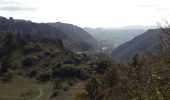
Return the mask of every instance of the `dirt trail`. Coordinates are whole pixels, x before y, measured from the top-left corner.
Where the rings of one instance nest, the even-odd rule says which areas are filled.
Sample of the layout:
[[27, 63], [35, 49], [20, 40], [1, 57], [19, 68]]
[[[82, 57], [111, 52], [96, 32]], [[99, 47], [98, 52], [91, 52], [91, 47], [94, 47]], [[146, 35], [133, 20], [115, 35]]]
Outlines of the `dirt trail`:
[[34, 100], [40, 100], [40, 99], [44, 94], [43, 89], [42, 91], [42, 86], [40, 85], [41, 86], [37, 86], [39, 91], [39, 95], [36, 97], [32, 99]]

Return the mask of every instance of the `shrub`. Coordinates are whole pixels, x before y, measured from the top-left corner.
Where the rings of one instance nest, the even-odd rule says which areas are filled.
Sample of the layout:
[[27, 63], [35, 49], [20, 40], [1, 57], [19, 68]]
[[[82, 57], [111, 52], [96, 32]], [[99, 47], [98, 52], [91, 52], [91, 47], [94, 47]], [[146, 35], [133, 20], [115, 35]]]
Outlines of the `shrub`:
[[34, 77], [38, 74], [37, 70], [32, 70], [29, 75], [30, 77]]
[[66, 64], [74, 64], [75, 63], [73, 59], [72, 58], [68, 58], [64, 60], [63, 63]]
[[74, 91], [74, 96], [75, 100], [87, 100], [87, 91], [83, 88], [79, 88], [81, 89], [76, 89], [78, 90]]
[[9, 56], [5, 56], [1, 59], [0, 64], [1, 62], [0, 71], [1, 73], [5, 73], [9, 70], [7, 69], [11, 67], [10, 58]]
[[45, 72], [44, 72], [39, 75], [37, 79], [41, 81], [47, 81], [51, 80], [52, 72], [53, 71], [49, 70]]
[[53, 75], [58, 77], [67, 78], [71, 78], [75, 77], [81, 79], [85, 79], [86, 78], [86, 74], [82, 69], [78, 68], [75, 67], [75, 66], [68, 64], [66, 64], [64, 65], [59, 68], [54, 69], [53, 71]]
[[100, 84], [100, 82], [98, 76], [93, 75], [87, 82], [85, 86], [85, 88], [87, 92], [87, 96], [89, 99], [90, 100], [101, 100], [99, 99], [98, 98], [99, 94], [98, 91]]
[[56, 97], [57, 95], [58, 97], [59, 92], [58, 91], [54, 91], [51, 96], [50, 99], [52, 99]]
[[42, 50], [41, 45], [37, 43], [36, 44], [32, 43], [30, 43], [25, 46], [24, 47], [22, 51], [24, 53], [38, 52]]
[[36, 64], [36, 62], [40, 59], [36, 56], [32, 56], [30, 55], [26, 57], [22, 60], [22, 65], [23, 67], [27, 66], [31, 66], [35, 64]]
[[45, 50], [44, 55], [50, 57], [55, 57], [55, 54], [53, 52], [46, 51]]
[[8, 82], [12, 81], [13, 77], [15, 74], [15, 72], [13, 70], [9, 69], [8, 72], [5, 73], [3, 78], [2, 81], [7, 82]]
[[102, 60], [104, 61], [98, 61], [96, 64], [97, 66], [95, 70], [96, 70], [96, 72], [100, 73], [104, 73], [107, 68], [111, 65], [111, 62], [106, 60]]
[[120, 79], [120, 74], [118, 68], [114, 67], [109, 67], [111, 68], [108, 68], [103, 76], [103, 80], [102, 80], [104, 85], [111, 88], [112, 87], [118, 83]]

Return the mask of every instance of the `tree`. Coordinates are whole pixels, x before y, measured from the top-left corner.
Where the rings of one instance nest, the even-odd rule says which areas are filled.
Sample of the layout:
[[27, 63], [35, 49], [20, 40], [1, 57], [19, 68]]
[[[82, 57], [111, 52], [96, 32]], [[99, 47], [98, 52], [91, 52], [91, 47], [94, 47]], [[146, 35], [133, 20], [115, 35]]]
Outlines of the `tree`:
[[137, 79], [140, 80], [140, 70], [145, 64], [145, 60], [143, 56], [142, 56], [138, 53], [136, 53], [132, 58], [132, 60], [131, 65], [133, 69], [134, 67], [137, 77]]
[[96, 63], [97, 67], [95, 69], [97, 73], [104, 73], [106, 70], [111, 64], [111, 62], [106, 60], [101, 60], [103, 61], [99, 61]]
[[89, 100], [99, 100], [97, 99], [99, 86], [99, 81], [97, 77], [98, 76], [93, 75], [95, 76], [93, 76], [88, 80], [86, 85], [85, 88], [87, 92], [87, 97], [88, 95]]
[[107, 69], [106, 72], [103, 77], [104, 83], [106, 85], [108, 85], [106, 86], [111, 88], [119, 82], [120, 78], [119, 72], [118, 68], [114, 67], [111, 67]]

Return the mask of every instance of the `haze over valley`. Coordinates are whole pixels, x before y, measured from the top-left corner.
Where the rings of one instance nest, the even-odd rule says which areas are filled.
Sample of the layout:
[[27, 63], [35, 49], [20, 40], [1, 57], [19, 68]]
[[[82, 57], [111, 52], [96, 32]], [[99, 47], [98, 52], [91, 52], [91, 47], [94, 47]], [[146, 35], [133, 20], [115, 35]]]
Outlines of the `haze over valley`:
[[148, 29], [111, 29], [99, 28], [95, 29], [89, 28], [85, 28], [83, 29], [90, 33], [93, 37], [97, 39], [99, 44], [99, 49], [105, 51], [110, 52], [119, 46], [128, 41], [141, 34], [145, 32]]
[[168, 0], [0, 0], [0, 100], [128, 100], [170, 100], [170, 23], [167, 21], [170, 20], [170, 9]]

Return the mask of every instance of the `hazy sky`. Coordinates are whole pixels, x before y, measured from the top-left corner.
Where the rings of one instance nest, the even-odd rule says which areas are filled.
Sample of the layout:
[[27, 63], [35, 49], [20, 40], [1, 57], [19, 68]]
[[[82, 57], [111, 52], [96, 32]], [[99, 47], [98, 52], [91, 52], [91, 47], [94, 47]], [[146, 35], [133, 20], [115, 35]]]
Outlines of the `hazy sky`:
[[83, 27], [117, 27], [131, 25], [155, 25], [157, 21], [161, 21], [162, 17], [170, 20], [170, 0], [0, 0], [0, 16], [10, 17], [11, 16], [18, 19], [22, 19], [31, 20], [35, 22], [55, 22], [59, 21], [61, 22], [70, 23]]

